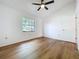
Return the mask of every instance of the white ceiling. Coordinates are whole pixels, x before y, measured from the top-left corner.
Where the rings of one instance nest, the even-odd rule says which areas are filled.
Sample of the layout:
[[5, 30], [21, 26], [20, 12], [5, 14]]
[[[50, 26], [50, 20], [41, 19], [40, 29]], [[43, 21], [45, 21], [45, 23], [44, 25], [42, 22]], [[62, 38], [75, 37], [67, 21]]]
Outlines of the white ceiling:
[[[20, 11], [28, 13], [27, 12], [30, 14], [38, 16], [42, 18], [42, 17], [46, 17], [51, 14], [53, 14], [53, 12], [57, 12], [56, 11], [64, 6], [74, 2], [76, 0], [54, 0], [56, 1], [52, 4], [46, 6], [50, 9], [48, 10], [42, 9], [39, 11], [37, 11], [37, 9], [39, 6], [32, 5], [32, 3], [37, 2], [38, 2], [39, 4], [40, 0], [0, 0], [0, 4], [7, 6], [11, 8], [13, 8]], [[49, 0], [44, 0], [47, 1], [51, 1]]]

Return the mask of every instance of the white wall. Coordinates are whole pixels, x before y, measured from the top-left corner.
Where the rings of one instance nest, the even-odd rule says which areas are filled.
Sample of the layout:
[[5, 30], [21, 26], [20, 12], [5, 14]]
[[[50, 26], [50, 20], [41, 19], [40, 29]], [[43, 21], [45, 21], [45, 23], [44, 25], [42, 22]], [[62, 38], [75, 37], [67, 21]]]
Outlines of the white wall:
[[79, 51], [79, 0], [77, 0], [77, 5], [75, 6], [77, 6], [76, 10], [77, 20], [77, 31], [78, 29], [77, 35], [78, 33], [77, 37], [78, 49]]
[[[3, 46], [11, 44], [18, 42], [24, 41], [30, 39], [42, 36], [42, 28], [41, 30], [42, 27], [40, 23], [42, 23], [41, 20], [42, 19], [38, 19], [34, 18], [37, 16], [35, 16], [25, 12], [22, 12], [18, 10], [14, 9], [4, 5], [0, 5], [0, 47]], [[28, 17], [32, 19], [35, 19], [36, 21], [36, 31], [34, 32], [22, 32], [22, 27], [21, 29], [22, 25], [21, 20], [22, 16], [24, 16]]]
[[62, 40], [66, 41], [75, 42], [75, 22], [74, 18], [75, 10], [75, 3], [71, 3], [73, 4], [70, 4], [66, 6], [63, 6], [65, 7], [61, 9], [54, 13], [53, 14], [52, 16], [47, 19], [44, 20], [44, 36], [51, 38]]

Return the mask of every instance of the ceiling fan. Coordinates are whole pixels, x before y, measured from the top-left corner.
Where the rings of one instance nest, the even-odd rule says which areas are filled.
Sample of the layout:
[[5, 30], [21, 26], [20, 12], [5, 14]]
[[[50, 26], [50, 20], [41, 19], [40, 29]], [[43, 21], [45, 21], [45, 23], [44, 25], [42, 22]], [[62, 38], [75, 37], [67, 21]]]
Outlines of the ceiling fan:
[[54, 3], [54, 0], [48, 2], [44, 2], [44, 0], [41, 0], [41, 3], [31, 3], [34, 5], [39, 5], [40, 6], [37, 10], [38, 12], [41, 8], [45, 8], [47, 10], [49, 9], [45, 6], [52, 3]]

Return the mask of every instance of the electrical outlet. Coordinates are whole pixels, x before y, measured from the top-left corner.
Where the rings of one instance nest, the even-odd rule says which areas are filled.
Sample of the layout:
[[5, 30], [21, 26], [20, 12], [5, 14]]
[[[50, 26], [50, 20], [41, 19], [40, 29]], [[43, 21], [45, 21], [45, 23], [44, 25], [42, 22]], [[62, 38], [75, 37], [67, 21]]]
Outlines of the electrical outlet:
[[8, 37], [5, 37], [5, 39], [8, 39]]
[[65, 31], [63, 28], [62, 31]]

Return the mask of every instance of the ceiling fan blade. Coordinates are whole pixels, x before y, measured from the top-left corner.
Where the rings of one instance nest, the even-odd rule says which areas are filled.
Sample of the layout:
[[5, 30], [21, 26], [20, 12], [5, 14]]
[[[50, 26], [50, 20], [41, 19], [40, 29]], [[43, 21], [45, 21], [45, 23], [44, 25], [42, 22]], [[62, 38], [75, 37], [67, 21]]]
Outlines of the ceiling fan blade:
[[45, 9], [48, 10], [48, 9], [45, 5]]
[[40, 5], [42, 4], [36, 3], [31, 3], [34, 5]]
[[49, 4], [54, 3], [54, 0], [48, 2], [46, 2], [45, 5]]
[[38, 11], [42, 8], [40, 7], [36, 10]]

